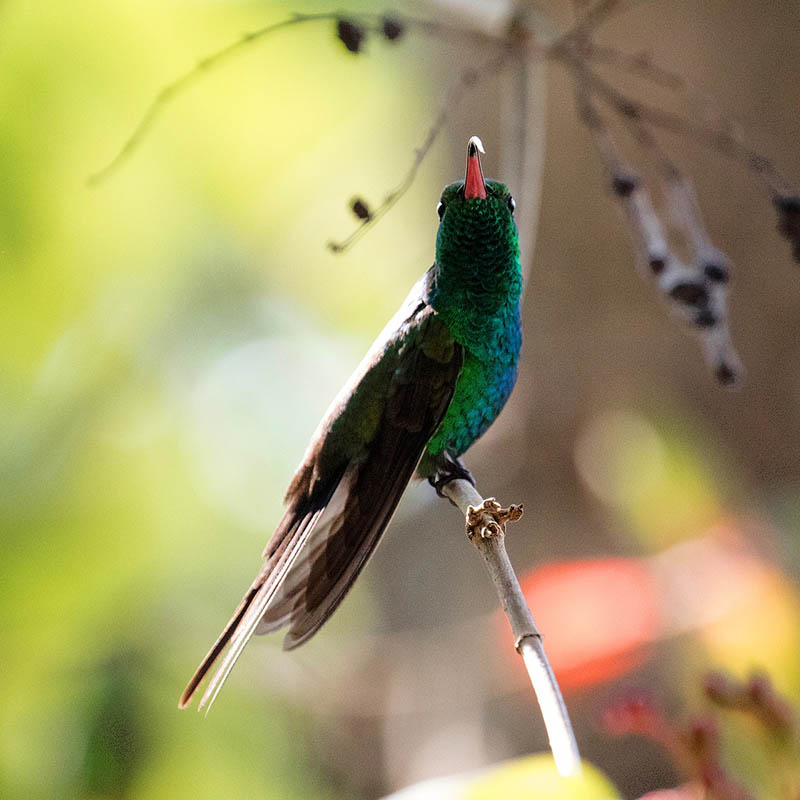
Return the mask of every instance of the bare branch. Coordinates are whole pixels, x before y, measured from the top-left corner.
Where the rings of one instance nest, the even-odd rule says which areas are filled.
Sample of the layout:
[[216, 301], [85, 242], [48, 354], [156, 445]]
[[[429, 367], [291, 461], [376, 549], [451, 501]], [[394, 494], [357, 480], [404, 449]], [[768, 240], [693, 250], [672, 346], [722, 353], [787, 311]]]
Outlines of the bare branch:
[[[732, 343], [728, 320], [727, 284], [730, 278], [730, 263], [728, 257], [713, 245], [706, 230], [692, 184], [659, 145], [652, 133], [637, 116], [625, 116], [625, 121], [655, 167], [660, 177], [670, 216], [675, 227], [683, 231], [692, 248], [694, 256], [694, 267], [680, 263], [668, 249], [658, 279], [659, 288], [672, 302], [672, 308], [686, 323], [695, 328], [702, 343], [706, 360], [718, 381], [724, 385], [732, 385], [742, 381], [745, 373], [744, 367]], [[660, 263], [651, 258], [649, 262], [651, 269]], [[651, 207], [648, 213], [655, 218], [655, 213]]]
[[[691, 182], [677, 165], [661, 147], [650, 129], [635, 115], [627, 115], [623, 119], [655, 168], [661, 180], [669, 212], [676, 227], [684, 231], [694, 251], [696, 264], [700, 273], [713, 283], [726, 284], [729, 279], [729, 261], [726, 255], [713, 246], [702, 219], [700, 208]], [[584, 74], [580, 73], [575, 76], [579, 83], [583, 83]], [[606, 136], [611, 136], [606, 129]], [[600, 124], [601, 132], [604, 126]]]
[[647, 52], [632, 54], [622, 52], [613, 47], [593, 43], [584, 50], [585, 56], [590, 62], [599, 63], [612, 67], [622, 72], [646, 79], [652, 83], [678, 93], [684, 93], [690, 102], [695, 102], [691, 95], [695, 92], [700, 93], [698, 89], [690, 84], [683, 76], [665, 69], [654, 63]]
[[414, 159], [403, 180], [386, 195], [381, 203], [374, 211], [370, 210], [366, 217], [361, 217], [362, 222], [348, 237], [341, 241], [330, 241], [327, 246], [334, 252], [340, 253], [345, 251], [358, 241], [368, 230], [399, 201], [412, 185], [421, 166], [447, 121], [450, 114], [460, 101], [465, 93], [486, 77], [496, 74], [509, 60], [508, 52], [494, 57], [478, 69], [470, 68], [462, 72], [449, 91], [435, 120], [427, 132], [424, 142], [415, 152]]
[[166, 105], [196, 82], [212, 67], [242, 50], [247, 46], [263, 39], [270, 34], [287, 27], [308, 22], [337, 19], [338, 15], [329, 13], [319, 14], [295, 14], [289, 18], [245, 34], [242, 37], [200, 60], [195, 67], [162, 88], [157, 94], [133, 131], [118, 152], [108, 164], [90, 176], [88, 180], [89, 185], [96, 185], [105, 179], [132, 155]]
[[577, 40], [584, 40], [588, 38], [603, 24], [615, 16], [649, 0], [600, 0], [592, 7], [588, 8], [590, 0], [574, 0], [573, 5], [577, 18], [575, 25], [553, 42], [553, 49], [560, 49]]
[[[413, 27], [422, 32], [443, 37], [449, 35], [483, 44], [497, 42], [491, 35], [478, 31], [466, 30], [440, 22], [402, 16], [387, 17], [377, 14], [347, 14], [343, 12], [325, 12], [313, 14], [295, 13], [288, 18], [245, 34], [222, 48], [201, 59], [197, 65], [159, 91], [128, 138], [114, 157], [102, 168], [90, 176], [86, 182], [90, 185], [97, 185], [120, 167], [137, 149], [157, 118], [172, 101], [196, 82], [212, 68], [250, 45], [261, 41], [269, 35], [285, 28], [305, 23], [324, 21], [338, 21], [345, 24], [354, 23], [362, 30], [378, 33], [389, 39], [397, 39], [406, 27]], [[346, 46], [355, 52], [352, 42], [340, 35]], [[387, 28], [387, 22], [394, 25], [393, 29]]]
[[642, 274], [655, 277], [657, 287], [673, 313], [694, 330], [701, 340], [706, 360], [718, 381], [724, 385], [734, 385], [744, 376], [744, 368], [731, 340], [728, 322], [727, 287], [729, 268], [727, 257], [711, 245], [691, 185], [663, 150], [638, 116], [626, 114], [623, 118], [655, 165], [664, 185], [674, 223], [685, 232], [694, 250], [695, 264], [690, 266], [679, 260], [670, 246], [659, 216], [646, 189], [621, 154], [607, 125], [593, 105], [591, 90], [593, 86], [584, 61], [576, 54], [570, 64], [574, 74], [580, 116], [591, 132], [628, 224]]
[[542, 178], [546, 144], [546, 117], [547, 79], [544, 62], [527, 57], [524, 43], [513, 56], [512, 69], [502, 97], [503, 138], [500, 156], [500, 174], [507, 177], [517, 202], [516, 212], [520, 251], [523, 255], [522, 274], [524, 285], [533, 265], [541, 200]]
[[623, 0], [599, 0], [596, 4], [581, 14], [578, 22], [574, 27], [567, 35], [569, 38], [578, 39], [583, 38], [589, 35], [612, 15], [618, 9]]
[[533, 263], [540, 208], [546, 137], [546, 113], [547, 91], [545, 52], [531, 34], [531, 20], [536, 18], [536, 8], [527, 0], [515, 0], [513, 7], [514, 19], [507, 29], [510, 64], [508, 80], [503, 82], [501, 99], [502, 137], [499, 171], [512, 186], [517, 206], [516, 213], [520, 251], [523, 255], [522, 276], [525, 285]]
[[720, 129], [707, 124], [686, 119], [680, 115], [639, 102], [622, 93], [588, 67], [585, 74], [593, 92], [624, 120], [630, 118], [688, 138], [704, 146], [739, 162], [764, 181], [773, 197], [789, 194], [789, 186], [769, 159], [750, 148], [734, 130]]
[[[671, 91], [684, 99], [694, 110], [698, 127], [676, 115], [632, 103], [618, 92], [615, 99], [612, 92], [606, 91], [607, 99], [621, 108], [619, 101], [627, 102], [631, 108], [644, 113], [650, 122], [673, 132], [698, 137], [703, 144], [742, 161], [746, 167], [765, 180], [773, 196], [785, 195], [789, 190], [789, 184], [778, 171], [773, 162], [753, 149], [749, 144], [741, 124], [731, 117], [712, 94], [699, 88], [683, 77], [656, 64], [645, 53], [634, 55], [623, 53], [612, 48], [592, 44], [586, 51], [587, 60], [608, 65], [650, 81]], [[716, 124], [709, 121], [710, 116], [716, 118]], [[709, 109], [715, 109], [712, 115], [707, 114]], [[604, 90], [611, 89], [610, 85], [606, 83]]]
[[456, 479], [445, 484], [441, 490], [465, 515], [468, 536], [481, 555], [495, 587], [515, 637], [515, 647], [522, 657], [532, 683], [543, 717], [556, 767], [562, 776], [577, 775], [581, 770], [580, 755], [566, 707], [557, 682], [544, 651], [541, 634], [535, 624], [506, 551], [504, 543], [505, 524], [522, 516], [522, 506], [512, 506], [505, 510], [492, 498], [484, 500], [468, 480]]

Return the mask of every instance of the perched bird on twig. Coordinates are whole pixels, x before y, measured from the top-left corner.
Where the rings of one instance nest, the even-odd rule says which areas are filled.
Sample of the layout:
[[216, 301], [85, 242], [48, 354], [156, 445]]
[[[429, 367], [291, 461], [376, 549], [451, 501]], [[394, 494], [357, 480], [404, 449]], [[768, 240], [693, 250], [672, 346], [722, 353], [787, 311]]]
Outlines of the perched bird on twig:
[[230, 621], [195, 673], [179, 701], [184, 708], [219, 657], [228, 648], [200, 704], [210, 706], [251, 636], [288, 627], [283, 647], [290, 649], [305, 643], [336, 610], [377, 545], [412, 477], [429, 480], [438, 491], [453, 478], [473, 479], [458, 458], [488, 429], [503, 407], [515, 384], [521, 340], [520, 310], [521, 278], [517, 229], [513, 218], [514, 201], [506, 185], [484, 178], [479, 155], [484, 148], [477, 136], [469, 139], [465, 180], [446, 186], [437, 209], [440, 219], [434, 264], [415, 285], [402, 307], [386, 326], [319, 425], [286, 493], [287, 509], [265, 551], [264, 564]]

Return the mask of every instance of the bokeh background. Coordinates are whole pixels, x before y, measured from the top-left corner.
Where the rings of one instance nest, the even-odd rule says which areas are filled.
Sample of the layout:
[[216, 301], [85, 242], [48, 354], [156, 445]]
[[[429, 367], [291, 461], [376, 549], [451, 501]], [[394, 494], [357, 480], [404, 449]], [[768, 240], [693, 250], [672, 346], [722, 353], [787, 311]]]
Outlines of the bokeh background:
[[[160, 86], [235, 37], [299, 9], [291, 3], [128, 0], [42, 4], [6, 0], [0, 7], [0, 611], [0, 795], [7, 798], [373, 798], [413, 782], [547, 749], [543, 726], [481, 562], [464, 538], [461, 517], [423, 485], [410, 489], [382, 546], [336, 617], [306, 648], [282, 654], [279, 635], [251, 643], [209, 717], [176, 710], [181, 689], [248, 586], [281, 508], [281, 495], [325, 406], [432, 257], [440, 186], [461, 176], [466, 138], [479, 132], [487, 148], [486, 173], [496, 175], [505, 125], [496, 99], [504, 78], [490, 79], [455, 111], [409, 193], [354, 249], [337, 257], [325, 245], [352, 230], [351, 196], [377, 201], [400, 180], [458, 69], [479, 61], [475, 46], [414, 34], [394, 44], [373, 40], [359, 57], [346, 52], [328, 24], [291, 28], [220, 66], [166, 109], [134, 157], [100, 187], [87, 188], [86, 177], [112, 157]], [[749, 375], [741, 391], [722, 391], [707, 373], [697, 343], [674, 326], [650, 287], [636, 276], [626, 235], [588, 136], [577, 122], [570, 82], [556, 66], [548, 70], [541, 218], [525, 296], [525, 346], [518, 387], [501, 420], [467, 458], [484, 494], [527, 505], [508, 542], [566, 694], [583, 752], [628, 798], [681, 781], [666, 753], [643, 741], [613, 739], [597, 721], [604, 704], [630, 687], [645, 685], [679, 718], [698, 705], [700, 678], [709, 668], [765, 670], [783, 693], [800, 701], [800, 277], [762, 189], [744, 170], [688, 141], [664, 139], [694, 178], [712, 237], [733, 258], [732, 328]], [[789, 176], [800, 183], [800, 6], [795, 2], [657, 0], [639, 5], [604, 28], [602, 40], [651, 55], [717, 95]], [[758, 796], [770, 796], [770, 758], [753, 751], [751, 731], [733, 724], [725, 744]], [[567, 25], [569, 9], [554, 1], [541, 6], [556, 28]], [[448, 10], [418, 3], [411, 10], [434, 17]], [[328, 4], [306, 2], [301, 10], [332, 10]]]

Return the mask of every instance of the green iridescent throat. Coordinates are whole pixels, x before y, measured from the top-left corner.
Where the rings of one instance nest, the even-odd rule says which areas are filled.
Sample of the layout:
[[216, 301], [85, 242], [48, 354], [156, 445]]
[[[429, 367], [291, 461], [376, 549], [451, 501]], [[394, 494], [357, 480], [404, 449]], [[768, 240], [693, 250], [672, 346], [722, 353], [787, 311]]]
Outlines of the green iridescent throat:
[[455, 389], [454, 397], [442, 422], [426, 449], [431, 456], [447, 451], [456, 457], [464, 452], [492, 423], [504, 405], [514, 385], [521, 342], [519, 307], [521, 291], [521, 278], [518, 236], [512, 213], [513, 207], [508, 187], [494, 181], [486, 181], [487, 198], [463, 199], [463, 181], [447, 186], [442, 195], [443, 213], [437, 238], [433, 281], [428, 301], [447, 324], [452, 336], [465, 350], [464, 364]]

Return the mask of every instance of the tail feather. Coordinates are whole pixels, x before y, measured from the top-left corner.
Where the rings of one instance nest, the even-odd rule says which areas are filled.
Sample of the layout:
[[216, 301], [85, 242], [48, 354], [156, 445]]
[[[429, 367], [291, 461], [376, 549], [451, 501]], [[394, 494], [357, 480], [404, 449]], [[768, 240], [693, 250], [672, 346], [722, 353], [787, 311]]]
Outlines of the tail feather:
[[297, 525], [294, 538], [295, 546], [287, 548], [275, 562], [274, 567], [267, 562], [217, 640], [201, 663], [181, 696], [178, 708], [185, 708], [190, 702], [198, 687], [229, 643], [232, 647], [217, 670], [208, 689], [201, 700], [200, 709], [206, 704], [210, 706], [246, 644], [252, 636], [259, 621], [276, 591], [280, 588], [281, 580], [297, 557], [305, 539], [312, 529], [316, 520], [325, 508], [319, 509]]
[[310, 575], [296, 601], [289, 628], [284, 640], [284, 650], [294, 649], [312, 637], [337, 608], [377, 547], [416, 468], [422, 449], [413, 437], [405, 436], [392, 426], [385, 426], [377, 436], [366, 462], [360, 466], [345, 509], [324, 541], [314, 538], [323, 546], [321, 554], [310, 561]]
[[[464, 356], [444, 324], [424, 301], [410, 304], [405, 326], [394, 330], [394, 338], [374, 346], [320, 426], [287, 493], [288, 508], [267, 548], [263, 567], [223, 631], [195, 673], [178, 703], [183, 709], [227, 647], [228, 651], [215, 671], [199, 706], [210, 708], [251, 636], [289, 626], [283, 647], [290, 650], [308, 640], [334, 612], [369, 559], [388, 524], [428, 442], [449, 406]], [[335, 427], [337, 436], [327, 434]]]
[[260, 621], [266, 612], [286, 576], [301, 553], [307, 539], [314, 529], [317, 520], [325, 509], [320, 509], [301, 525], [293, 538], [292, 544], [285, 550], [258, 589], [241, 618], [234, 627], [233, 633], [230, 639], [230, 649], [215, 673], [199, 705], [199, 710], [208, 705], [209, 709], [249, 640], [253, 636]]
[[189, 704], [197, 688], [237, 630], [241, 621], [251, 604], [259, 587], [258, 579], [250, 588], [224, 629], [197, 669], [181, 696], [179, 703], [179, 708], [183, 709]]

